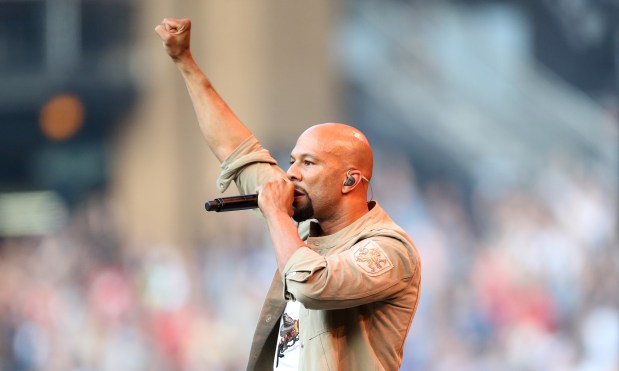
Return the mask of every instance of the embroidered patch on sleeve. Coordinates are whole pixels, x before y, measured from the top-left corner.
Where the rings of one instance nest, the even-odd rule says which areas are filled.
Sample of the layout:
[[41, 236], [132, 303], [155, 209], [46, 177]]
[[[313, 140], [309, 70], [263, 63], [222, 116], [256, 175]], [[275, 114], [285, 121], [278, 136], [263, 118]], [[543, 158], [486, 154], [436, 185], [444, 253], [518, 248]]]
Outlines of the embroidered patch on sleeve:
[[379, 244], [372, 240], [366, 240], [356, 246], [353, 251], [353, 257], [355, 264], [369, 275], [372, 276], [376, 276], [388, 271], [393, 268], [393, 265], [384, 251], [379, 245]]

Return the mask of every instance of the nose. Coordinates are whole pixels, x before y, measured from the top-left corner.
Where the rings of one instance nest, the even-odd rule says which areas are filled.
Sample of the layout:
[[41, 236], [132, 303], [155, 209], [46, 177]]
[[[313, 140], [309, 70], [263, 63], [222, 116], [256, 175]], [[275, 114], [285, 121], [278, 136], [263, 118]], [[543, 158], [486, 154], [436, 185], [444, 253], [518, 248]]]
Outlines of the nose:
[[286, 174], [291, 181], [296, 180], [298, 181], [301, 180], [301, 176], [298, 167], [294, 164], [296, 164], [296, 162], [291, 164], [286, 173]]

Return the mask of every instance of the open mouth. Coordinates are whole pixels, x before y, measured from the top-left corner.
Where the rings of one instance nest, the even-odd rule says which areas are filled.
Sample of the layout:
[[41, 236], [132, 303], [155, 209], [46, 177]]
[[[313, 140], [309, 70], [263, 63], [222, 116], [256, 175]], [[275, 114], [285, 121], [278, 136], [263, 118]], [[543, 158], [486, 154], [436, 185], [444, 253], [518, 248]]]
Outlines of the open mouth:
[[306, 195], [307, 194], [303, 191], [299, 189], [295, 188], [294, 193], [294, 201], [299, 200], [305, 197]]

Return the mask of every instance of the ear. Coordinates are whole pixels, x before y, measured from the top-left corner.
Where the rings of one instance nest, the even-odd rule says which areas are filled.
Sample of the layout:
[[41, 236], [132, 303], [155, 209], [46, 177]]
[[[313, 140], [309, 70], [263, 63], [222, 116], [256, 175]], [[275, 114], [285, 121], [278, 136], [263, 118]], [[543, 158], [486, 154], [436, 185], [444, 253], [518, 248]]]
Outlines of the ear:
[[360, 172], [357, 170], [348, 170], [346, 174], [346, 178], [343, 183], [342, 186], [342, 193], [345, 194], [351, 192], [356, 187], [360, 180], [361, 176]]

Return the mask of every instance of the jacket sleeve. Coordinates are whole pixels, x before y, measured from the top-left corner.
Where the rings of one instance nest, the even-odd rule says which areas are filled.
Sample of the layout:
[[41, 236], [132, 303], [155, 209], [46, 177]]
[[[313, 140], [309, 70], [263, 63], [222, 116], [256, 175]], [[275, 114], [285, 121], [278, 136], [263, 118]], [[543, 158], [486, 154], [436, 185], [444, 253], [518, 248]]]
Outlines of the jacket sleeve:
[[278, 167], [276, 161], [267, 150], [263, 148], [254, 136], [250, 136], [237, 147], [221, 164], [222, 171], [217, 181], [218, 188], [220, 192], [224, 192], [229, 186], [232, 181], [235, 181], [240, 193], [244, 195], [255, 193], [257, 186], [280, 177], [286, 177], [284, 171]]
[[324, 256], [306, 246], [302, 246], [294, 253], [285, 266], [283, 274], [284, 288], [284, 297], [288, 300], [299, 300], [307, 309], [343, 309], [386, 299], [408, 287], [417, 267], [415, 257], [403, 243], [397, 239], [383, 236], [375, 236], [358, 242], [349, 249], [335, 254]]

